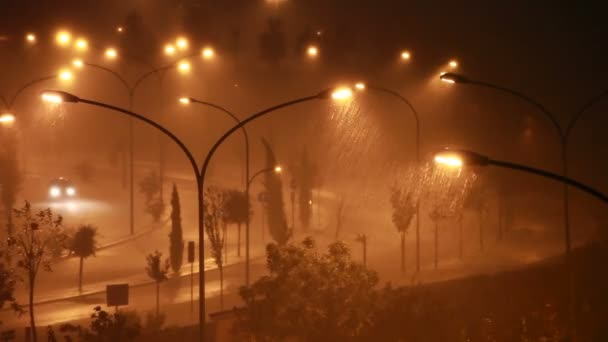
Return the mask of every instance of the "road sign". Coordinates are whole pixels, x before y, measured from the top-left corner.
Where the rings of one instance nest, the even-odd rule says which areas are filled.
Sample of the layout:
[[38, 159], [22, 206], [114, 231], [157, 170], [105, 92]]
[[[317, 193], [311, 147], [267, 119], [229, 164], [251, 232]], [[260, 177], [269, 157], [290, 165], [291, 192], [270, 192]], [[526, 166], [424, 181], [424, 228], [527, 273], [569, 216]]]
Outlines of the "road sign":
[[107, 285], [106, 288], [107, 306], [119, 306], [128, 305], [129, 293], [129, 284], [113, 284], [111, 285]]

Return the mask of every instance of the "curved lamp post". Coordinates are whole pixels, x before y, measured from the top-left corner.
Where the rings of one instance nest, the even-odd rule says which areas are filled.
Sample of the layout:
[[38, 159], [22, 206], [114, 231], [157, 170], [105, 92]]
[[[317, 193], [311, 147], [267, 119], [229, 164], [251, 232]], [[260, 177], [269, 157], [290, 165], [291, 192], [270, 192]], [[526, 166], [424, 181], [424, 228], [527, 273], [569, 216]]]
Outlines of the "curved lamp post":
[[192, 154], [182, 141], [170, 131], [154, 121], [144, 116], [125, 109], [104, 103], [78, 97], [72, 94], [61, 91], [46, 91], [42, 93], [42, 99], [47, 102], [57, 104], [65, 102], [74, 103], [83, 103], [112, 110], [130, 117], [144, 122], [157, 129], [166, 135], [177, 144], [187, 157], [191, 165], [197, 181], [198, 209], [198, 230], [199, 244], [198, 248], [199, 256], [199, 318], [200, 340], [204, 341], [205, 307], [204, 243], [204, 179], [210, 162], [212, 157], [221, 144], [233, 133], [248, 123], [277, 110], [297, 104], [319, 99], [327, 99], [331, 97], [338, 99], [343, 99], [345, 90], [341, 89], [334, 92], [330, 88], [314, 95], [308, 96], [285, 102], [275, 106], [267, 108], [248, 117], [226, 132], [213, 146], [207, 155], [199, 172], [197, 161]]
[[[245, 196], [246, 196], [248, 205], [249, 205], [250, 193], [250, 154], [249, 139], [247, 131], [245, 127], [242, 127], [245, 145], [245, 178], [246, 182], [245, 189]], [[238, 124], [241, 123], [239, 119], [234, 113], [219, 105], [190, 97], [184, 97], [179, 100], [182, 104], [194, 103], [216, 109], [227, 115]], [[246, 223], [246, 238], [245, 236], [246, 244], [246, 259], [245, 263], [246, 273], [246, 285], [249, 286], [250, 282], [250, 221], [249, 216], [247, 216]]]
[[447, 149], [435, 155], [434, 161], [438, 164], [450, 167], [460, 168], [464, 166], [488, 166], [488, 165], [520, 171], [533, 174], [560, 182], [564, 184], [572, 186], [595, 197], [603, 202], [608, 203], [608, 195], [605, 194], [587, 185], [570, 178], [547, 171], [520, 164], [492, 159], [488, 157], [472, 151], [454, 149]]
[[[567, 135], [556, 120], [555, 115], [550, 112], [541, 104], [532, 98], [520, 92], [498, 85], [472, 79], [462, 75], [454, 73], [445, 73], [440, 76], [441, 81], [450, 83], [475, 85], [500, 91], [514, 96], [524, 100], [541, 111], [546, 118], [550, 121], [559, 137], [561, 151], [562, 167], [563, 175], [567, 177], [567, 158], [566, 154], [567, 146]], [[563, 182], [563, 198], [564, 220], [564, 227], [566, 254], [570, 254], [571, 244], [569, 218], [569, 207], [568, 184]]]
[[[420, 118], [418, 113], [410, 101], [399, 93], [393, 90], [374, 85], [370, 85], [360, 82], [355, 84], [355, 89], [362, 91], [367, 89], [395, 97], [406, 105], [412, 113], [415, 120], [415, 126], [416, 136], [415, 140], [416, 146], [416, 160], [419, 165], [420, 163]], [[417, 208], [416, 223], [416, 271], [420, 272], [420, 201], [418, 198], [416, 208]], [[405, 271], [404, 255], [402, 255], [402, 263], [401, 265], [402, 271]], [[406, 250], [403, 248], [405, 235], [402, 235], [402, 253]]]

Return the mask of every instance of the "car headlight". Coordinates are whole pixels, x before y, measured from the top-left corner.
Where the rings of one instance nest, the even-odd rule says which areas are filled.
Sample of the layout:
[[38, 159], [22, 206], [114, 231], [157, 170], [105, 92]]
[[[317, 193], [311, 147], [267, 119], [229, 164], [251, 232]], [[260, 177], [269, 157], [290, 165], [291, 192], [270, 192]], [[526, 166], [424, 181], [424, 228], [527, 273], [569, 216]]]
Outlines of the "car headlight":
[[76, 193], [76, 189], [73, 187], [68, 187], [66, 190], [66, 194], [69, 196], [74, 196]]
[[54, 198], [61, 196], [61, 191], [60, 187], [56, 186], [52, 186], [49, 190], [49, 195]]

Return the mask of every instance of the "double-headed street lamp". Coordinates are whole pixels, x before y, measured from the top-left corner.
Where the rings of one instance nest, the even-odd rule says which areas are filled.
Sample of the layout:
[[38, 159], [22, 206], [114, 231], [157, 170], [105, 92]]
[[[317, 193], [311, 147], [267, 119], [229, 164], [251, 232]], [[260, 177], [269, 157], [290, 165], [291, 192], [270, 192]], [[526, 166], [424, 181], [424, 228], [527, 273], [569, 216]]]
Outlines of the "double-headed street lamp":
[[[568, 166], [567, 149], [570, 135], [573, 129], [580, 118], [585, 112], [604, 97], [608, 95], [608, 91], [604, 91], [593, 98], [580, 108], [570, 120], [565, 131], [557, 121], [555, 115], [548, 111], [544, 106], [534, 99], [518, 91], [494, 84], [482, 81], [472, 79], [463, 75], [455, 73], [445, 73], [440, 76], [441, 81], [458, 84], [469, 84], [493, 89], [510, 94], [526, 101], [541, 111], [554, 127], [560, 139], [560, 144], [563, 176], [568, 177]], [[569, 218], [569, 206], [568, 183], [563, 181], [564, 230], [566, 250], [566, 254], [570, 254], [571, 244]]]
[[152, 120], [144, 116], [125, 109], [104, 103], [78, 97], [72, 94], [61, 91], [46, 91], [42, 93], [42, 99], [47, 102], [56, 104], [60, 104], [64, 102], [77, 103], [83, 103], [112, 110], [135, 119], [142, 121], [157, 129], [167, 136], [177, 144], [187, 157], [194, 172], [197, 183], [198, 228], [199, 246], [198, 250], [199, 254], [199, 318], [200, 340], [204, 341], [205, 307], [204, 243], [204, 179], [210, 162], [212, 157], [219, 147], [227, 138], [246, 124], [261, 117], [280, 109], [302, 103], [308, 102], [314, 100], [336, 98], [333, 89], [327, 89], [316, 94], [285, 102], [258, 112], [246, 118], [226, 132], [213, 146], [207, 155], [202, 166], [199, 171], [198, 165], [192, 153], [179, 138], [166, 128]]
[[[355, 83], [355, 89], [362, 91], [367, 89], [395, 97], [406, 105], [412, 113], [415, 120], [415, 125], [416, 137], [415, 141], [416, 145], [416, 159], [418, 166], [420, 163], [420, 119], [418, 113], [410, 101], [396, 91], [379, 86], [369, 85], [361, 82]], [[418, 197], [416, 207], [417, 212], [416, 219], [416, 271], [420, 272], [420, 200]], [[402, 246], [401, 250], [402, 252], [401, 268], [403, 273], [405, 270], [405, 257], [403, 253], [405, 252], [405, 236], [403, 233], [401, 242]], [[407, 56], [409, 57], [409, 52]]]

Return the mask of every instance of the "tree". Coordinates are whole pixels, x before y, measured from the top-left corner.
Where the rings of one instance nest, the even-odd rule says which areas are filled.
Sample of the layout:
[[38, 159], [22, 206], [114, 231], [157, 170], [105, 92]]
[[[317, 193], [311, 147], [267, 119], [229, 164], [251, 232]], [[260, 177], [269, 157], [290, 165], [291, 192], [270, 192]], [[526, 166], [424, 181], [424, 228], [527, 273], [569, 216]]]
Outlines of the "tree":
[[286, 341], [290, 340], [313, 341], [348, 341], [357, 339], [369, 328], [377, 295], [375, 288], [378, 282], [378, 275], [360, 263], [353, 262], [348, 248], [342, 242], [335, 242], [328, 246], [328, 252], [322, 255], [315, 250], [313, 240], [308, 238], [300, 245], [289, 244], [283, 246], [273, 243], [267, 245], [267, 266], [270, 274], [261, 278], [249, 287], [241, 287], [240, 294], [246, 305], [248, 314], [241, 327], [258, 341]]
[[236, 224], [238, 231], [237, 256], [241, 257], [241, 225], [247, 222], [250, 216], [250, 212], [248, 200], [244, 192], [237, 190], [227, 190], [226, 197], [227, 195], [224, 211], [224, 217], [227, 224]]
[[75, 325], [69, 323], [61, 325], [59, 330], [64, 336], [65, 341], [73, 341], [76, 337], [78, 341], [87, 342], [107, 342], [111, 341], [120, 342], [134, 341], [140, 335], [141, 329], [141, 322], [139, 317], [135, 311], [118, 311], [113, 314], [109, 313], [101, 308], [100, 306], [96, 306], [93, 310], [91, 317], [90, 329], [83, 328], [79, 325]]
[[260, 58], [265, 62], [272, 66], [278, 66], [286, 54], [286, 50], [285, 35], [282, 29], [282, 23], [280, 19], [276, 18], [269, 18], [267, 21], [267, 30], [260, 35], [259, 38]]
[[483, 253], [484, 249], [484, 236], [483, 219], [488, 210], [487, 194], [485, 186], [482, 182], [476, 182], [475, 185], [468, 194], [465, 199], [464, 204], [465, 208], [467, 208], [476, 211], [478, 216], [479, 233], [479, 237], [480, 249]]
[[297, 183], [299, 187], [298, 198], [298, 204], [300, 220], [305, 230], [309, 229], [312, 213], [312, 205], [311, 207], [313, 192], [313, 188], [316, 171], [315, 167], [310, 160], [308, 154], [307, 150], [303, 150], [301, 159], [297, 174]]
[[165, 205], [161, 197], [160, 198], [161, 183], [159, 178], [153, 169], [148, 175], [141, 180], [139, 184], [140, 188], [140, 193], [144, 194], [145, 200], [145, 212], [151, 215], [154, 221], [155, 222], [159, 222], [164, 210]]
[[217, 187], [210, 187], [205, 190], [204, 215], [204, 227], [211, 245], [211, 253], [220, 273], [220, 306], [223, 310], [223, 262], [222, 249], [224, 248], [225, 228], [226, 223], [224, 210], [228, 196], [225, 190]]
[[23, 177], [19, 168], [17, 156], [16, 139], [10, 136], [5, 139], [6, 141], [2, 143], [0, 159], [0, 200], [5, 212], [7, 216], [7, 232], [9, 236], [12, 234], [13, 223], [12, 222], [13, 215], [12, 211], [14, 206], [23, 181]]
[[407, 189], [398, 187], [396, 185], [391, 188], [390, 201], [393, 209], [392, 220], [397, 230], [401, 235], [401, 271], [405, 273], [405, 238], [410, 225], [416, 213], [416, 203], [411, 192], [407, 191]]
[[37, 342], [37, 337], [34, 310], [34, 303], [35, 281], [41, 266], [44, 271], [52, 271], [51, 267], [53, 258], [59, 256], [64, 246], [66, 235], [62, 227], [62, 217], [54, 215], [50, 209], [42, 210], [34, 212], [29, 202], [26, 201], [22, 209], [14, 209], [15, 221], [15, 231], [9, 242], [10, 253], [15, 255], [16, 263], [19, 268], [23, 269], [27, 276], [29, 310], [30, 324], [32, 331], [33, 341]]
[[14, 296], [14, 292], [18, 279], [18, 278], [14, 271], [5, 265], [1, 260], [4, 260], [5, 255], [5, 251], [0, 251], [0, 309], [4, 309], [5, 304], [9, 303], [12, 309], [17, 312], [21, 312], [21, 307], [18, 305]]
[[96, 244], [97, 228], [91, 225], [81, 225], [71, 238], [68, 245], [69, 251], [80, 258], [79, 275], [79, 292], [82, 292], [83, 266], [83, 260], [90, 256], [94, 256], [97, 243]]
[[147, 275], [156, 282], [156, 314], [159, 315], [159, 295], [160, 283], [165, 281], [169, 278], [167, 276], [170, 266], [170, 264], [167, 258], [163, 264], [162, 259], [162, 252], [156, 251], [153, 253], [148, 255], [146, 258], [147, 265], [146, 268]]
[[[265, 181], [264, 183], [267, 196], [267, 204], [266, 208], [267, 212], [269, 232], [272, 237], [279, 245], [283, 245], [287, 243], [291, 236], [291, 231], [288, 226], [286, 216], [284, 209], [284, 202], [283, 197], [282, 184], [280, 176], [273, 172], [267, 172], [265, 175]], [[267, 141], [262, 138], [262, 142], [265, 148], [266, 154], [266, 168], [273, 168], [277, 165], [277, 161], [273, 151]]]
[[170, 241], [170, 260], [172, 269], [175, 274], [179, 274], [183, 259], [184, 244], [181, 221], [181, 211], [178, 191], [174, 182], [171, 198], [171, 231], [169, 235]]

